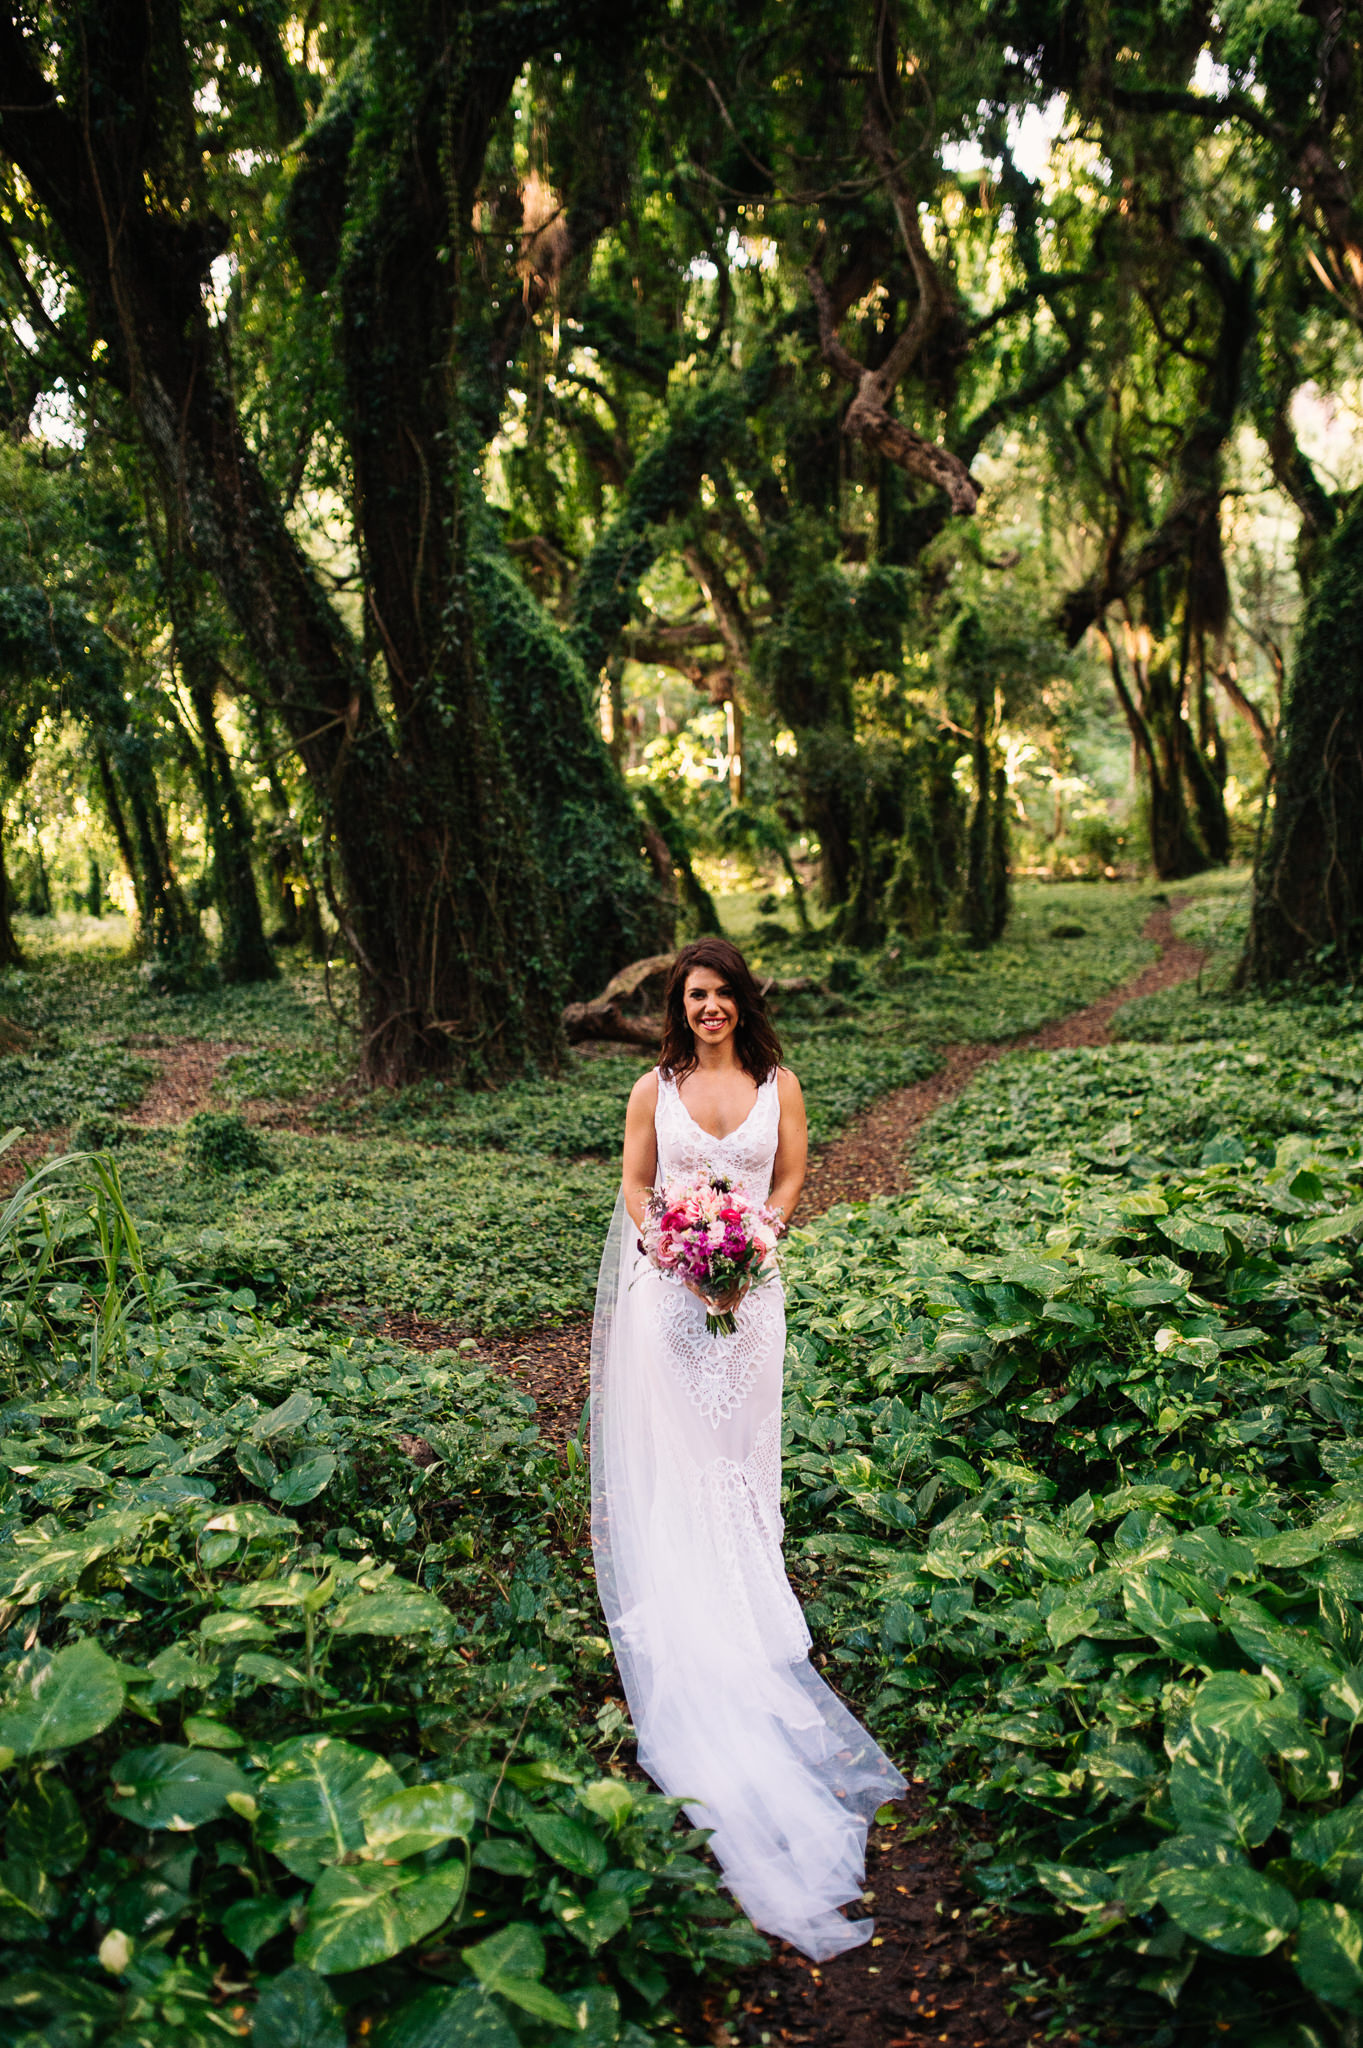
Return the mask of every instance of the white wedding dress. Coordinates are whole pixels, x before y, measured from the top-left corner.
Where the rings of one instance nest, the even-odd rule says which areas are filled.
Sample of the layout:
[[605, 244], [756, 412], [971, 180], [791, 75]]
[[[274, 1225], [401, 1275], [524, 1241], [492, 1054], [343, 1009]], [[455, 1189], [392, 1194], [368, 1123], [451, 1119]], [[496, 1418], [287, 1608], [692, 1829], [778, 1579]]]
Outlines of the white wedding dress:
[[[733, 1337], [707, 1335], [705, 1308], [683, 1285], [647, 1264], [621, 1196], [602, 1257], [593, 1337], [591, 1410], [592, 1530], [599, 1589], [637, 1737], [639, 1763], [666, 1794], [683, 1799], [694, 1825], [709, 1828], [725, 1881], [755, 1925], [821, 1960], [870, 1939], [870, 1920], [847, 1921], [837, 1909], [862, 1893], [867, 1823], [882, 1802], [900, 1795], [906, 1782], [809, 1664], [810, 1634], [783, 1570], [779, 1445], [786, 1315], [779, 1282], [756, 1288], [740, 1303]], [[656, 1120], [659, 1183], [711, 1167], [760, 1202], [769, 1193], [780, 1115], [776, 1074], [765, 1082], [745, 1123], [720, 1141], [694, 1123], [671, 1079], [659, 1072]]]

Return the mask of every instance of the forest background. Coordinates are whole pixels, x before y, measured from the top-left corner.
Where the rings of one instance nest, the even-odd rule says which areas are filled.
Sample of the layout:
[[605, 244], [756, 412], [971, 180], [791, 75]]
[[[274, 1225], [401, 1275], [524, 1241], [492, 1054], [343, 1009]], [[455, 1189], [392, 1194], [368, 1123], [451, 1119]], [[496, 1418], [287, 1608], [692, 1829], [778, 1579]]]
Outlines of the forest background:
[[793, 1571], [849, 1696], [959, 1804], [995, 1816], [966, 1849], [980, 1910], [1079, 1914], [1078, 1969], [1025, 1994], [1054, 2032], [1197, 2040], [1233, 2023], [1285, 2048], [1350, 2038], [1363, 2016], [1363, 1821], [1349, 1739], [1363, 1709], [1359, 1392], [1357, 963], [1363, 939], [1363, 236], [1359, 17], [1349, 5], [771, 4], [90, 4], [0, 8], [0, 1101], [25, 1173], [1, 1219], [5, 1439], [0, 2040], [162, 2044], [249, 2035], [264, 2048], [497, 2048], [564, 2038], [634, 2048], [746, 2013], [755, 1945], [666, 1803], [641, 1789], [588, 1600], [581, 1431], [555, 1449], [481, 1344], [583, 1311], [610, 1196], [623, 1097], [653, 1036], [647, 979], [594, 1003], [619, 971], [722, 927], [768, 976], [820, 1143], [963, 1042], [1008, 1041], [1131, 980], [1153, 894], [1211, 956], [1205, 982], [1123, 1011], [1125, 1046], [1010, 1056], [930, 1129], [916, 1194], [819, 1218], [792, 1249], [787, 1497]]

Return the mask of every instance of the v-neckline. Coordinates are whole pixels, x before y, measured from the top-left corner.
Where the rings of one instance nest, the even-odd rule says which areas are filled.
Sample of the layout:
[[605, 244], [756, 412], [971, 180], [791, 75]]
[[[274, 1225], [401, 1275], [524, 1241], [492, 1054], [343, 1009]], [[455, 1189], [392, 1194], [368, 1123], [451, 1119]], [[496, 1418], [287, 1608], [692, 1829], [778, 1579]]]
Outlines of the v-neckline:
[[676, 1080], [671, 1080], [679, 1105], [696, 1131], [717, 1144], [727, 1144], [744, 1130], [753, 1117], [760, 1102], [764, 1083], [758, 1085], [757, 1095], [752, 1105], [739, 1125], [723, 1136], [710, 1132], [706, 1127], [702, 1126], [690, 1111], [680, 1093], [680, 1087]]

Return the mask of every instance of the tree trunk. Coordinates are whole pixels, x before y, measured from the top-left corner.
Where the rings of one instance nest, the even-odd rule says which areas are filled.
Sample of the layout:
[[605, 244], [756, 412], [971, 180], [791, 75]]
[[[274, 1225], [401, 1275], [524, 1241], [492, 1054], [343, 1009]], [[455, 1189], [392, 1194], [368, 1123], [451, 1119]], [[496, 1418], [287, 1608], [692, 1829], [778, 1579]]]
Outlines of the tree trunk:
[[216, 717], [214, 689], [201, 677], [190, 676], [188, 686], [202, 751], [202, 788], [213, 856], [214, 892], [222, 929], [218, 960], [224, 979], [232, 983], [258, 983], [276, 979], [279, 971], [266, 937], [252, 859], [252, 827]]
[[23, 965], [23, 955], [12, 921], [12, 896], [5, 859], [4, 838], [4, 813], [0, 808], [0, 969]]
[[[491, 126], [544, 27], [531, 9], [511, 34], [501, 16], [473, 16], [474, 51], [418, 10], [372, 44], [370, 65], [350, 70], [299, 154], [285, 225], [312, 286], [330, 295], [344, 381], [342, 430], [348, 442], [370, 624], [387, 670], [393, 730], [379, 717], [366, 664], [323, 592], [242, 432], [204, 305], [202, 284], [223, 242], [168, 141], [192, 115], [176, 96], [183, 67], [180, 9], [105, 0], [80, 47], [87, 91], [68, 100], [50, 85], [48, 50], [10, 9], [0, 16], [0, 69], [7, 85], [2, 141], [82, 276], [91, 331], [107, 344], [101, 371], [126, 395], [178, 526], [171, 543], [215, 577], [258, 674], [266, 679], [326, 818], [340, 873], [332, 904], [360, 971], [363, 1076], [387, 1084], [446, 1069], [479, 1083], [558, 1060], [562, 982], [533, 825], [508, 766], [489, 676], [475, 646], [466, 577], [472, 448], [495, 429], [484, 292], [463, 293], [459, 266], [472, 237], [469, 209]], [[81, 125], [93, 83], [102, 118]]]
[[1243, 984], [1265, 988], [1289, 979], [1317, 975], [1340, 981], [1356, 980], [1363, 963], [1363, 700], [1363, 495], [1357, 495], [1328, 543], [1307, 604], [1276, 747], [1276, 786], [1266, 844], [1257, 867], [1249, 933], [1238, 976]]
[[185, 897], [173, 869], [164, 814], [147, 744], [139, 735], [127, 731], [112, 738], [111, 749], [125, 797], [131, 832], [129, 841], [134, 886], [139, 908], [139, 943], [147, 953], [173, 958], [198, 949], [201, 942], [198, 921]]

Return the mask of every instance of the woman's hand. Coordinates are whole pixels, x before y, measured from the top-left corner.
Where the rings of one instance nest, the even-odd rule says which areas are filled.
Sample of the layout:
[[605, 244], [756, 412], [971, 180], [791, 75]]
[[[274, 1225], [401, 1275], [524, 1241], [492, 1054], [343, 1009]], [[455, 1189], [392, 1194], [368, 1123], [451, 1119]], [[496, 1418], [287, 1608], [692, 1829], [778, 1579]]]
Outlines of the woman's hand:
[[698, 1284], [689, 1279], [684, 1279], [683, 1285], [714, 1314], [732, 1313], [750, 1289], [751, 1281], [745, 1278], [723, 1296], [717, 1297], [705, 1293]]

